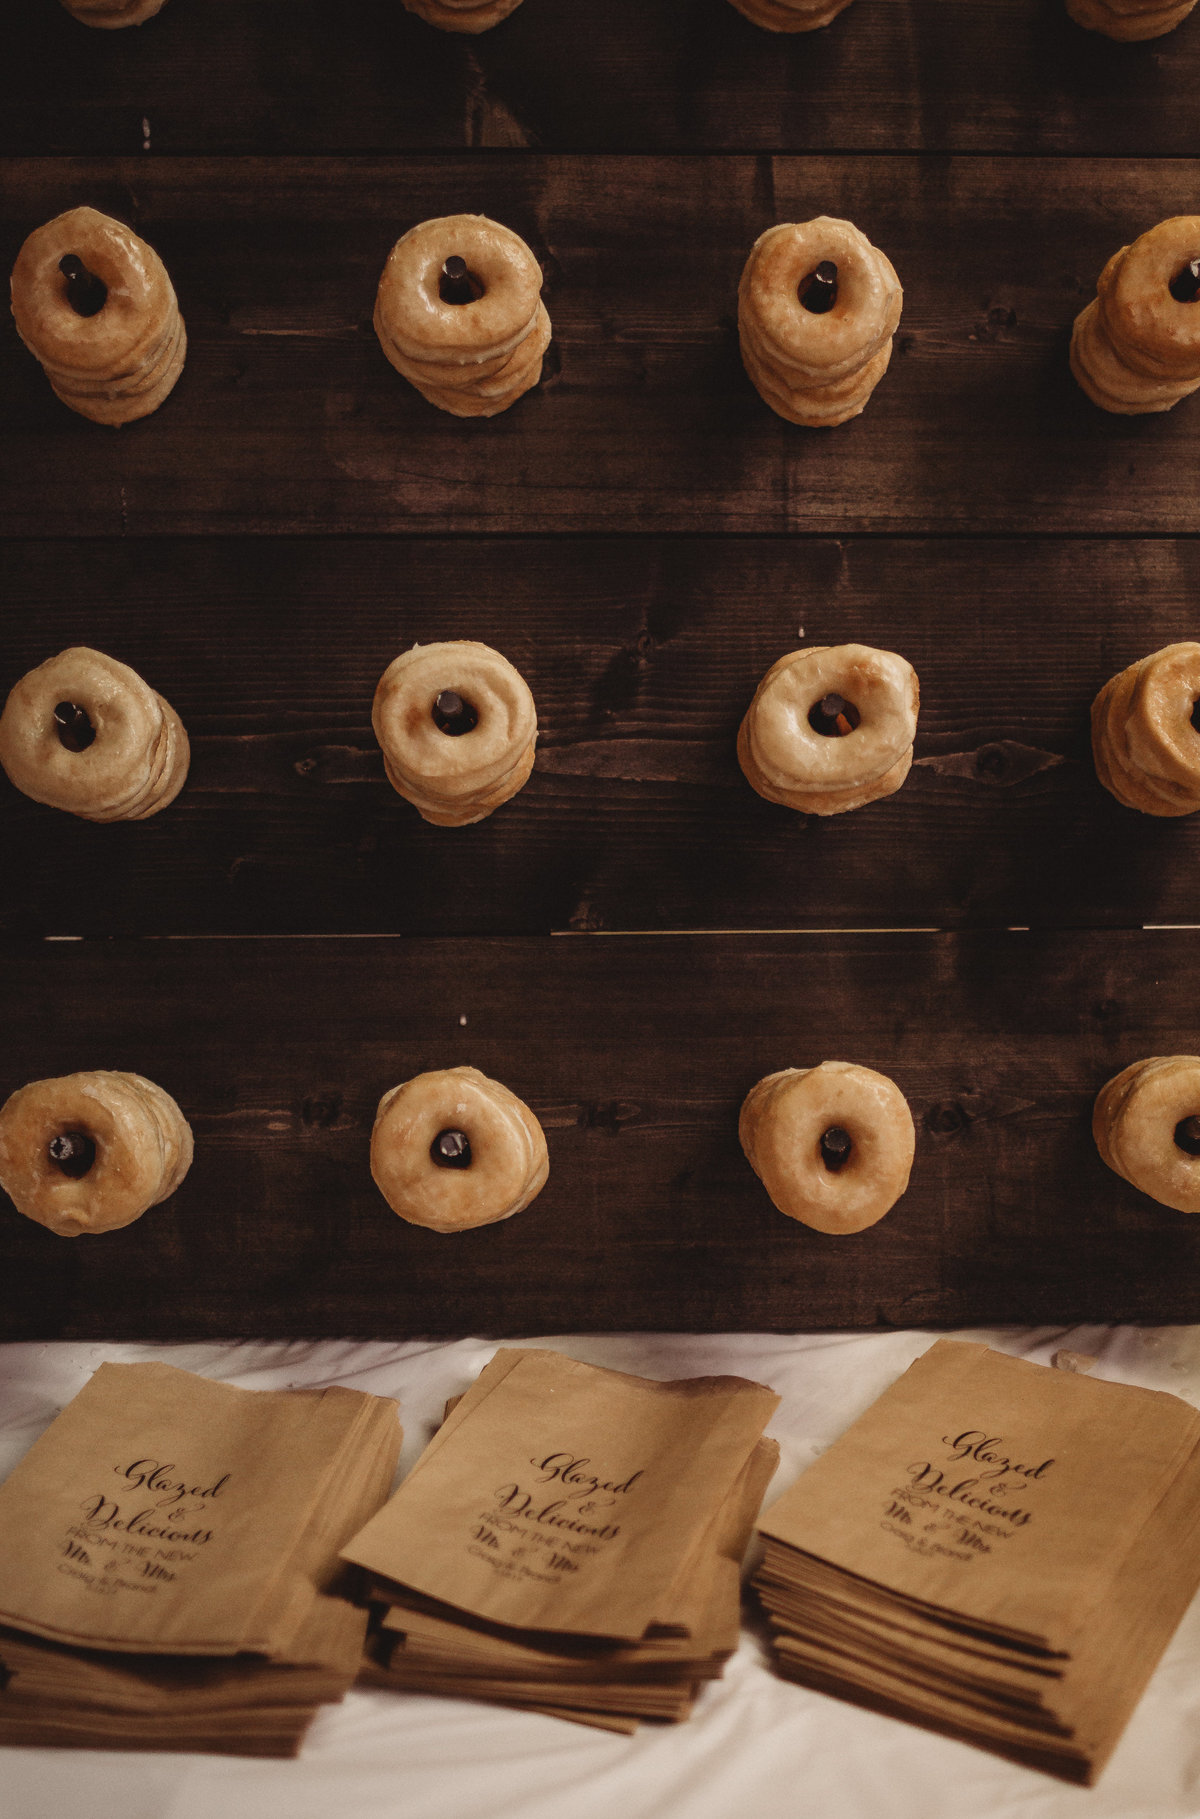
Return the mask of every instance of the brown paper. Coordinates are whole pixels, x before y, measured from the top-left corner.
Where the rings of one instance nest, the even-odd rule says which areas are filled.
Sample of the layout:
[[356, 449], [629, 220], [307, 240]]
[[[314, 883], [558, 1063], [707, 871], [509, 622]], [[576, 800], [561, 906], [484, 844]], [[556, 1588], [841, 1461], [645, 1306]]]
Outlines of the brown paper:
[[0, 1744], [206, 1751], [293, 1756], [319, 1704], [342, 1699], [360, 1666], [368, 1615], [337, 1595], [346, 1576], [337, 1549], [385, 1499], [401, 1441], [394, 1402], [348, 1390], [273, 1394], [233, 1389], [160, 1365], [103, 1368], [0, 1489], [0, 1580], [12, 1627], [0, 1629]]
[[[243, 1390], [155, 1363], [103, 1366], [0, 1487], [0, 1623], [85, 1647], [173, 1654], [225, 1654], [286, 1649], [333, 1564], [347, 1523], [335, 1519], [339, 1503], [347, 1502], [350, 1522], [362, 1515], [398, 1442], [394, 1405], [349, 1389], [274, 1393]], [[312, 1544], [331, 1520], [335, 1531], [319, 1561]]]
[[936, 1728], [1072, 1780], [1090, 1782], [1106, 1759], [1200, 1579], [1200, 1414], [1174, 1397], [1057, 1373], [974, 1346], [942, 1340], [762, 1518], [767, 1551], [756, 1581], [768, 1610], [779, 1670], [803, 1683]]
[[340, 1699], [357, 1671], [368, 1614], [338, 1599], [318, 1599], [297, 1641], [297, 1664], [274, 1664], [246, 1655], [225, 1658], [138, 1656], [115, 1652], [87, 1651], [10, 1630], [0, 1631], [0, 1656], [6, 1684], [0, 1695], [0, 1740], [6, 1740], [3, 1725], [16, 1713], [36, 1712], [57, 1724], [89, 1714], [93, 1720], [106, 1719], [114, 1731], [125, 1716], [178, 1724], [185, 1712], [189, 1720], [219, 1716], [227, 1728], [251, 1727], [275, 1706]]
[[516, 1637], [491, 1627], [472, 1627], [396, 1605], [382, 1619], [383, 1630], [404, 1635], [403, 1656], [392, 1656], [392, 1666], [410, 1668], [418, 1662], [430, 1669], [453, 1667], [458, 1674], [483, 1676], [511, 1671], [519, 1679], [539, 1671], [559, 1682], [597, 1682], [617, 1676], [636, 1679], [677, 1678], [682, 1670], [697, 1677], [714, 1677], [738, 1643], [740, 1606], [740, 1566], [766, 1487], [778, 1463], [778, 1443], [760, 1440], [698, 1548], [687, 1558], [663, 1608], [673, 1621], [652, 1628], [675, 1633], [654, 1634], [633, 1645], [547, 1637], [541, 1647], [526, 1630]]
[[[665, 1385], [590, 1367], [540, 1351], [500, 1352], [467, 1394], [447, 1406], [446, 1421], [391, 1506], [383, 1542], [357, 1537], [346, 1557], [369, 1565], [373, 1595], [389, 1604], [359, 1676], [365, 1684], [465, 1696], [628, 1731], [639, 1721], [677, 1722], [689, 1715], [700, 1687], [720, 1674], [739, 1637], [740, 1562], [778, 1456], [777, 1443], [757, 1437], [777, 1398], [760, 1387], [729, 1379]], [[617, 1513], [610, 1519], [630, 1529], [629, 1549], [597, 1547], [586, 1555], [588, 1628], [578, 1599], [561, 1621], [563, 1597], [547, 1600], [543, 1583], [515, 1576], [517, 1623], [499, 1617], [489, 1578], [474, 1605], [442, 1596], [444, 1560], [416, 1586], [399, 1575], [413, 1572], [412, 1559], [466, 1507], [479, 1522], [477, 1485], [488, 1482], [518, 1447], [543, 1466], [564, 1457], [570, 1464], [548, 1472], [548, 1482], [569, 1492], [594, 1457], [619, 1458], [627, 1489], [590, 1481], [584, 1493], [527, 1508], [503, 1530], [493, 1515], [487, 1527], [510, 1538], [512, 1564], [548, 1551], [529, 1543], [539, 1515]], [[407, 1532], [404, 1560], [391, 1542], [400, 1529], [407, 1494], [422, 1525]], [[636, 1583], [636, 1608], [626, 1595], [625, 1636], [615, 1633], [613, 1617], [631, 1577]], [[680, 1469], [680, 1430], [708, 1476]], [[648, 1472], [651, 1495], [627, 1515], [632, 1489]], [[547, 1438], [567, 1427], [572, 1448], [547, 1455]], [[649, 1460], [649, 1468], [628, 1466], [635, 1447]], [[449, 1519], [438, 1503], [448, 1485], [452, 1500]], [[505, 1489], [505, 1510], [517, 1500]]]
[[778, 1398], [764, 1387], [729, 1377], [660, 1384], [585, 1365], [538, 1350], [506, 1356], [463, 1398], [399, 1492], [342, 1553], [344, 1558], [422, 1596], [510, 1627], [636, 1640], [655, 1619], [680, 1569], [742, 1471]]
[[918, 1360], [761, 1520], [760, 1532], [921, 1606], [952, 1611], [984, 1629], [1050, 1649], [1064, 1649], [1089, 1611], [1106, 1594], [1137, 1535], [1200, 1437], [1200, 1414], [1172, 1396], [1057, 1372], [977, 1346], [944, 1339]]
[[343, 1446], [331, 1460], [320, 1493], [294, 1551], [256, 1615], [255, 1627], [271, 1639], [262, 1650], [274, 1660], [297, 1661], [296, 1649], [305, 1647], [312, 1632], [309, 1620], [317, 1591], [346, 1591], [353, 1575], [339, 1559], [339, 1550], [368, 1517], [383, 1505], [391, 1488], [397, 1463], [401, 1434], [391, 1399], [366, 1396]]
[[1086, 1644], [1068, 1677], [1058, 1706], [1072, 1723], [1095, 1771], [1107, 1760], [1161, 1656], [1200, 1584], [1200, 1445], [1193, 1452], [1128, 1557], [1122, 1573], [1092, 1617]]

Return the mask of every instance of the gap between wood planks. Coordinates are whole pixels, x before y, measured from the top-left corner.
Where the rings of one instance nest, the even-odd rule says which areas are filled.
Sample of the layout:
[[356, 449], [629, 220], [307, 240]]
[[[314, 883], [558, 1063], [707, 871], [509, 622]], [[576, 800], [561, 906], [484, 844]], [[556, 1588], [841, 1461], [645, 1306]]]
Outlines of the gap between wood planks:
[[[957, 935], [1010, 932], [1044, 932], [1031, 925], [1000, 925], [969, 929], [931, 925], [856, 926], [832, 925], [828, 927], [703, 928], [650, 929], [631, 928], [594, 930], [552, 929], [543, 934], [455, 935], [433, 938], [474, 942], [513, 939], [517, 940], [621, 938], [680, 938], [724, 936], [739, 937], [770, 935], [801, 937], [926, 933]], [[329, 941], [430, 940], [428, 935], [391, 930], [330, 933], [326, 931], [274, 932], [227, 932], [213, 931], [137, 935], [124, 938], [143, 941]], [[1200, 929], [1200, 924], [1182, 923], [1131, 925], [1131, 929], [1108, 932], [1161, 932]], [[47, 934], [40, 938], [45, 942], [111, 941], [111, 935]], [[1060, 925], [1044, 925], [1045, 932], [1064, 932]], [[1083, 932], [1099, 932], [1088, 926]]]

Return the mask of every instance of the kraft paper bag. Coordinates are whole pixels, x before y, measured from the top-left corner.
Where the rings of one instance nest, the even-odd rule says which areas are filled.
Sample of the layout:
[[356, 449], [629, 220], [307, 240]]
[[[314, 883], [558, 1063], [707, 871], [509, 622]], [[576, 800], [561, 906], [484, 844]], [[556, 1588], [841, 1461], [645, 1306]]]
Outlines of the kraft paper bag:
[[[0, 1576], [14, 1627], [0, 1627], [0, 1744], [197, 1751], [270, 1756], [294, 1756], [319, 1705], [342, 1699], [360, 1666], [368, 1615], [339, 1595], [346, 1576], [337, 1549], [386, 1498], [401, 1439], [394, 1402], [348, 1390], [270, 1393], [237, 1390], [160, 1365], [104, 1367], [0, 1489]], [[13, 1570], [14, 1557], [33, 1568], [27, 1584]]]
[[1200, 1414], [1170, 1395], [1059, 1372], [974, 1345], [944, 1339], [931, 1347], [765, 1515], [759, 1532], [928, 1610], [951, 1611], [986, 1631], [1060, 1652], [1113, 1582], [1123, 1559], [1200, 1438]]
[[[590, 1557], [588, 1628], [572, 1606], [566, 1625], [540, 1583], [519, 1598], [516, 1623], [496, 1616], [489, 1583], [473, 1606], [447, 1599], [398, 1577], [398, 1554], [356, 1538], [346, 1555], [369, 1565], [373, 1594], [388, 1605], [359, 1677], [366, 1684], [470, 1697], [630, 1733], [642, 1719], [676, 1723], [689, 1715], [700, 1687], [720, 1675], [739, 1635], [740, 1565], [780, 1449], [760, 1434], [777, 1398], [736, 1378], [663, 1385], [537, 1351], [499, 1352], [467, 1394], [447, 1405], [446, 1420], [389, 1508], [389, 1535], [409, 1494], [424, 1523], [440, 1508], [442, 1538], [456, 1506], [439, 1507], [440, 1486], [448, 1483], [461, 1511], [464, 1481], [472, 1507], [480, 1463], [492, 1473], [501, 1442], [506, 1459], [536, 1438], [543, 1467], [551, 1456], [531, 1411], [540, 1410], [559, 1432], [568, 1416], [575, 1425], [568, 1465], [549, 1473], [549, 1483], [569, 1489], [587, 1471], [587, 1494], [524, 1509], [513, 1539], [516, 1562], [548, 1551], [528, 1542], [539, 1516], [557, 1518], [580, 1503], [598, 1504], [602, 1490], [590, 1465], [598, 1447], [638, 1446], [676, 1480], [678, 1456], [660, 1442], [664, 1406], [687, 1425], [692, 1449], [710, 1470], [698, 1498], [684, 1475], [693, 1506], [681, 1523], [672, 1490], [636, 1511], [636, 1540], [629, 1551], [596, 1549]], [[637, 1571], [641, 1600], [623, 1638], [613, 1630], [619, 1582]], [[713, 1444], [714, 1423], [727, 1427], [722, 1444]]]
[[[255, 1629], [268, 1639], [261, 1651], [273, 1660], [291, 1662], [311, 1661], [314, 1639], [324, 1632], [313, 1621], [315, 1592], [347, 1592], [352, 1575], [340, 1560], [339, 1550], [387, 1498], [394, 1478], [402, 1435], [396, 1417], [396, 1406], [390, 1399], [365, 1396], [343, 1446], [331, 1460], [321, 1491], [295, 1547], [255, 1614]], [[330, 1609], [336, 1600], [325, 1598], [315, 1602]]]
[[1072, 1780], [1091, 1783], [1107, 1758], [1200, 1580], [1200, 1414], [1175, 1397], [1048, 1370], [977, 1346], [941, 1340], [822, 1457], [759, 1522], [767, 1553], [755, 1580], [768, 1612], [777, 1666], [786, 1677], [943, 1731]]
[[393, 1403], [348, 1389], [281, 1393], [243, 1390], [157, 1363], [103, 1366], [0, 1486], [0, 1624], [80, 1646], [141, 1653], [215, 1655], [284, 1651], [336, 1564], [338, 1545], [371, 1505], [400, 1440]]
[[1090, 1622], [1085, 1646], [1079, 1646], [1056, 1706], [1073, 1727], [1078, 1744], [1095, 1772], [1106, 1762], [1158, 1662], [1200, 1584], [1200, 1448], [1198, 1444], [1129, 1555], [1124, 1568]]
[[490, 1629], [468, 1629], [445, 1619], [395, 1606], [383, 1616], [383, 1629], [406, 1636], [402, 1661], [406, 1670], [418, 1665], [483, 1676], [512, 1672], [519, 1679], [541, 1672], [562, 1682], [599, 1682], [615, 1676], [641, 1678], [676, 1676], [683, 1670], [694, 1675], [714, 1675], [737, 1646], [740, 1624], [740, 1565], [771, 1476], [777, 1467], [779, 1450], [775, 1441], [761, 1440], [701, 1542], [687, 1559], [665, 1602], [671, 1633], [630, 1645], [603, 1644], [567, 1652], [568, 1638], [556, 1638], [558, 1648], [532, 1641], [524, 1631], [518, 1639]]
[[343, 1558], [429, 1599], [510, 1627], [637, 1640], [655, 1618], [682, 1565], [741, 1473], [779, 1399], [760, 1385], [729, 1377], [659, 1383], [598, 1369], [552, 1353], [533, 1351], [506, 1356], [462, 1399], [394, 1499], [343, 1549]]
[[[292, 1753], [318, 1704], [340, 1700], [356, 1675], [368, 1614], [338, 1599], [320, 1598], [305, 1623], [299, 1652], [309, 1657], [309, 1665], [281, 1665], [245, 1655], [224, 1658], [142, 1656], [79, 1649], [11, 1631], [0, 1631], [0, 1743], [73, 1743], [82, 1747], [195, 1749], [205, 1748], [242, 1753], [245, 1740], [288, 1733], [289, 1747], [249, 1753]], [[204, 1733], [209, 1743], [193, 1741]]]

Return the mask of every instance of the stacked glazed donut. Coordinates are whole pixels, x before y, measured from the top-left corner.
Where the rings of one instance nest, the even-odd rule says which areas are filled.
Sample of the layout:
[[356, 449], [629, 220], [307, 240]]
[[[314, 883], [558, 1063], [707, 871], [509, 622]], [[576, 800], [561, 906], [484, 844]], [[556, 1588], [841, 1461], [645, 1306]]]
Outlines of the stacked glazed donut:
[[766, 403], [787, 421], [811, 427], [833, 427], [860, 413], [888, 365], [902, 306], [902, 291], [892, 263], [850, 222], [822, 216], [803, 224], [780, 224], [766, 231], [754, 244], [740, 281], [738, 315], [741, 354], [746, 371]]
[[392, 1210], [409, 1222], [441, 1232], [464, 1230], [506, 1219], [527, 1207], [548, 1179], [548, 1155], [543, 1128], [528, 1107], [506, 1087], [470, 1066], [422, 1073], [387, 1092], [380, 1100], [371, 1139], [371, 1173]]
[[915, 1130], [907, 1102], [893, 1080], [867, 1067], [840, 1061], [826, 1061], [814, 1068], [787, 1068], [762, 1078], [744, 1099], [739, 1119], [739, 1138], [744, 1152], [778, 1210], [816, 1230], [832, 1233], [862, 1231], [883, 1217], [906, 1190], [915, 1153]]
[[475, 34], [486, 31], [510, 15], [520, 5], [520, 0], [403, 0], [404, 7], [430, 24], [447, 31]]
[[168, 805], [183, 787], [190, 760], [186, 731], [172, 707], [133, 670], [112, 657], [86, 647], [70, 647], [23, 677], [11, 691], [0, 719], [0, 763], [15, 786], [34, 800], [96, 822], [146, 819]]
[[1160, 817], [1183, 816], [1200, 810], [1200, 735], [1191, 721], [1200, 692], [1200, 643], [1182, 641], [1150, 654], [1109, 680], [1097, 696], [1092, 706], [1092, 737], [1094, 761], [1100, 782], [1125, 806]]
[[1165, 411], [1200, 386], [1200, 216], [1176, 216], [1158, 224], [1109, 258], [1098, 281], [1097, 296], [1075, 320], [1070, 350], [1070, 365], [1078, 382], [1094, 403], [1115, 414], [1136, 414]]
[[24, 242], [12, 273], [12, 309], [20, 337], [42, 364], [56, 394], [67, 406], [96, 422], [116, 426], [150, 414], [162, 403], [180, 377], [186, 352], [186, 334], [171, 282], [156, 252], [123, 224], [86, 206], [67, 211], [34, 231]]
[[82, 23], [106, 29], [114, 29], [140, 24], [160, 10], [166, 0], [60, 0], [65, 8]]
[[1161, 0], [1066, 0], [1067, 11], [1074, 20], [1085, 28], [1100, 32], [1115, 40], [1134, 41], [1150, 39], [1167, 33], [1187, 17], [1195, 4], [1195, 0], [1164, 6]]
[[13, 1093], [0, 1111], [0, 1183], [21, 1213], [62, 1237], [120, 1229], [175, 1191], [190, 1168], [193, 1152], [192, 1132], [175, 1100], [154, 1082], [134, 1073], [98, 1070], [31, 1082]]
[[451, 641], [413, 647], [392, 662], [377, 685], [371, 720], [383, 753], [387, 779], [431, 824], [457, 826], [480, 821], [524, 786], [532, 770], [537, 732], [536, 710], [529, 687], [515, 667], [491, 647], [471, 641]]
[[431, 404], [458, 416], [493, 417], [537, 383], [552, 330], [541, 297], [542, 270], [526, 243], [510, 229], [483, 216], [464, 214], [428, 220], [409, 230], [393, 247], [380, 281], [374, 315], [376, 333], [387, 359]]
[[827, 25], [849, 4], [851, 0], [731, 0], [732, 4], [746, 17], [763, 28], [778, 32], [801, 32], [814, 30]]
[[805, 813], [828, 816], [855, 809], [898, 790], [911, 769], [919, 699], [918, 681], [912, 666], [898, 654], [853, 644], [835, 647], [814, 646], [790, 653], [777, 661], [762, 680], [739, 729], [737, 751], [742, 770], [755, 790], [768, 800]]
[[1200, 1056], [1150, 1057], [1131, 1064], [1106, 1083], [1095, 1101], [1092, 1130], [1100, 1156], [1110, 1169], [1162, 1204], [1183, 1212], [1200, 1212], [1200, 1072]]

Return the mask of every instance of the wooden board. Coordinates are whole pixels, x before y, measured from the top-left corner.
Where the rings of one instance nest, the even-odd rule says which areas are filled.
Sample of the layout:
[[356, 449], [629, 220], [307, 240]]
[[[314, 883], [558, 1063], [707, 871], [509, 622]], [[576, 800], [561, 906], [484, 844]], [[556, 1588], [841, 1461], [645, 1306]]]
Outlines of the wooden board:
[[[186, 371], [158, 414], [113, 433], [62, 407], [14, 333], [0, 338], [0, 376], [9, 404], [0, 452], [5, 484], [0, 530], [26, 536], [498, 532], [1195, 534], [1200, 516], [1193, 476], [1200, 457], [1200, 411], [1186, 403], [1165, 417], [1111, 417], [1085, 399], [1065, 364], [1069, 329], [1111, 251], [1161, 217], [1195, 207], [1200, 161], [1185, 159], [562, 157], [493, 153], [378, 159], [12, 160], [0, 251], [11, 258], [30, 227], [77, 201], [129, 218], [163, 255], [180, 295], [190, 339]], [[394, 238], [415, 221], [468, 207], [511, 223], [543, 260], [556, 339], [541, 387], [497, 419], [464, 423], [432, 408], [386, 364], [369, 323], [378, 276]], [[907, 301], [891, 367], [862, 416], [833, 431], [797, 430], [764, 406], [741, 369], [734, 324], [736, 283], [753, 238], [771, 223], [824, 212], [852, 218], [895, 260]]]
[[[1156, 1206], [1103, 1167], [1090, 1140], [1091, 1101], [1102, 1082], [1134, 1057], [1196, 1049], [1200, 946], [1189, 935], [1162, 934], [570, 938], [536, 941], [158, 941], [29, 945], [2, 983], [6, 1073], [17, 1080], [94, 1065], [143, 1070], [176, 1094], [196, 1130], [197, 1160], [178, 1195], [121, 1232], [63, 1241], [6, 1209], [0, 1217], [0, 1320], [8, 1337], [369, 1336], [598, 1329], [795, 1330], [843, 1326], [1200, 1318], [1200, 1219]], [[741, 1097], [762, 1073], [831, 1056], [856, 1059], [892, 1074], [912, 1104], [919, 1140], [910, 1190], [881, 1224], [851, 1238], [814, 1233], [776, 1212], [739, 1151], [735, 1127]], [[531, 1105], [548, 1131], [549, 1185], [525, 1213], [478, 1232], [445, 1236], [410, 1227], [391, 1214], [368, 1175], [368, 1133], [380, 1093], [422, 1068], [466, 1063], [501, 1077]]]
[[[0, 688], [62, 644], [91, 642], [135, 664], [180, 710], [193, 737], [194, 769], [181, 800], [146, 825], [91, 827], [0, 789], [3, 1093], [32, 1076], [91, 1065], [139, 1068], [176, 1092], [196, 1127], [199, 1159], [179, 1195], [126, 1232], [66, 1244], [0, 1207], [0, 1333], [3, 1337], [502, 1333], [647, 1327], [711, 1330], [1039, 1320], [1200, 1320], [1200, 1222], [1151, 1204], [1102, 1167], [1087, 1130], [1095, 1089], [1130, 1058], [1200, 1048], [1200, 940], [1140, 925], [1200, 922], [1200, 827], [1121, 811], [1091, 775], [1086, 716], [1095, 689], [1127, 661], [1197, 630], [1200, 403], [1140, 420], [1099, 413], [1068, 376], [1068, 331], [1113, 249], [1200, 195], [1200, 25], [1129, 47], [1078, 30], [1056, 0], [859, 0], [827, 31], [790, 39], [759, 31], [719, 0], [534, 0], [480, 39], [436, 34], [392, 0], [174, 0], [137, 32], [88, 32], [50, 0], [29, 0], [8, 39], [0, 84], [0, 260], [48, 216], [83, 200], [130, 220], [167, 260], [190, 331], [187, 371], [159, 414], [114, 434], [67, 412], [13, 332], [0, 337], [0, 521], [10, 598]], [[543, 260], [555, 338], [539, 390], [490, 424], [443, 417], [387, 368], [369, 321], [382, 260], [407, 225], [467, 208], [510, 222]], [[832, 433], [795, 430], [765, 408], [740, 369], [734, 319], [737, 277], [758, 232], [821, 212], [851, 217], [896, 261], [907, 295], [891, 368], [862, 417]], [[737, 771], [732, 736], [759, 675], [799, 641], [876, 643], [909, 656], [923, 685], [916, 766], [898, 797], [821, 822], [760, 802]], [[476, 829], [432, 830], [388, 789], [368, 721], [377, 675], [406, 642], [466, 635], [497, 644], [530, 676], [541, 715], [537, 769], [522, 795]], [[912, 1189], [884, 1224], [849, 1242], [813, 1235], [775, 1213], [736, 1147], [736, 1109], [760, 1072], [843, 1053], [896, 1075], [920, 1130]], [[459, 1240], [412, 1231], [387, 1212], [365, 1164], [377, 1096], [417, 1068], [470, 1060], [522, 1091], [548, 1126], [552, 1180], [524, 1216]]]
[[[229, 539], [26, 542], [7, 548], [9, 596], [22, 605], [0, 659], [0, 696], [25, 671], [70, 642], [92, 642], [143, 672], [180, 712], [192, 738], [192, 776], [177, 803], [147, 823], [98, 827], [29, 802], [0, 777], [0, 837], [8, 864], [0, 925], [9, 934], [404, 932], [470, 934], [629, 929], [1200, 923], [1200, 818], [1157, 820], [1119, 807], [1094, 778], [1087, 708], [1104, 680], [1148, 650], [1199, 631], [1200, 554], [1194, 541], [1075, 541], [506, 540], [463, 538], [431, 541]], [[735, 761], [736, 728], [760, 676], [801, 634], [811, 643], [863, 642], [902, 651], [917, 668], [923, 695], [915, 767], [898, 796], [824, 822], [759, 800]], [[369, 717], [377, 677], [408, 643], [474, 637], [502, 648], [531, 682], [541, 725], [534, 777], [513, 801], [476, 828], [432, 829], [387, 785]]]
[[47, 0], [28, 0], [10, 26], [0, 84], [0, 150], [25, 153], [351, 153], [496, 146], [582, 151], [707, 149], [945, 151], [1194, 154], [1200, 37], [1193, 23], [1149, 44], [1118, 45], [1073, 25], [1060, 0], [859, 0], [828, 29], [795, 37], [759, 31], [723, 0], [526, 0], [503, 26], [465, 39], [435, 31], [388, 0], [174, 0], [141, 30], [109, 33], [85, 29]]

